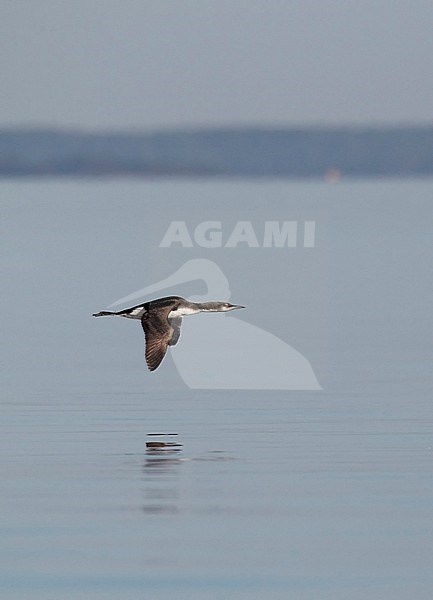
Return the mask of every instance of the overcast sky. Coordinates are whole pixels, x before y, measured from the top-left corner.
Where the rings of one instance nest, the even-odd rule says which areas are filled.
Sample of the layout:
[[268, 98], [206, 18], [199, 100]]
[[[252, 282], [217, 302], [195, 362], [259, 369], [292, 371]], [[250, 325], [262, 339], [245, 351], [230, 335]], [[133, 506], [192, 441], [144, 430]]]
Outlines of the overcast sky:
[[164, 127], [214, 126], [237, 124], [286, 125], [368, 123], [423, 123], [433, 121], [433, 0], [0, 0], [0, 126], [55, 126], [97, 129], [153, 129]]

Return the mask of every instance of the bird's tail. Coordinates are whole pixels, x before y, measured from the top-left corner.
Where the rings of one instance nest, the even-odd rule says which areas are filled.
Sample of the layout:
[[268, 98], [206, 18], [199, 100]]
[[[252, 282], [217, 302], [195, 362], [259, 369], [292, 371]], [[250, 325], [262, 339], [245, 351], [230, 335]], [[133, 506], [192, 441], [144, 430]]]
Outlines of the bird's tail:
[[119, 314], [117, 312], [105, 311], [101, 311], [97, 313], [94, 313], [92, 316], [96, 317], [103, 316], [111, 315], [115, 315]]

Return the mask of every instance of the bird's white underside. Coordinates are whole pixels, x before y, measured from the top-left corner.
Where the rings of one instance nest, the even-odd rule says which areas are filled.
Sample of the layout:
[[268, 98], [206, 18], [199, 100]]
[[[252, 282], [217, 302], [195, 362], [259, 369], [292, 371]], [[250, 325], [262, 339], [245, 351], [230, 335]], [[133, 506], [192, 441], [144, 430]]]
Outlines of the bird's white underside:
[[144, 312], [144, 308], [142, 307], [138, 307], [130, 312], [130, 315], [138, 318], [142, 318], [141, 317]]
[[188, 307], [182, 307], [174, 310], [169, 313], [168, 318], [182, 317], [183, 316], [193, 314], [194, 314], [198, 312], [201, 312], [196, 309]]
[[[182, 317], [186, 315], [195, 314], [200, 311], [196, 309], [189, 307], [181, 307], [171, 311], [168, 315], [168, 319], [170, 319], [178, 317]], [[141, 319], [141, 318], [145, 311], [144, 307], [137, 307], [128, 313], [122, 316], [130, 318], [137, 319]]]

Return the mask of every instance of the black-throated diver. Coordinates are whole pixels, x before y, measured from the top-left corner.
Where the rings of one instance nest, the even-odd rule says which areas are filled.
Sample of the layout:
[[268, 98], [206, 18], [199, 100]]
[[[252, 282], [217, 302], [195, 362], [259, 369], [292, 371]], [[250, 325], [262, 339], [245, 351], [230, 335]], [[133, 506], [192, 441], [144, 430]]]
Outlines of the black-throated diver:
[[174, 346], [179, 340], [182, 321], [183, 316], [204, 312], [225, 312], [245, 307], [240, 305], [234, 305], [227, 302], [213, 302], [195, 303], [178, 296], [170, 296], [150, 301], [118, 312], [104, 311], [92, 314], [96, 316], [120, 316], [132, 319], [140, 319], [145, 335], [145, 358], [149, 371], [156, 370], [164, 358], [168, 346]]

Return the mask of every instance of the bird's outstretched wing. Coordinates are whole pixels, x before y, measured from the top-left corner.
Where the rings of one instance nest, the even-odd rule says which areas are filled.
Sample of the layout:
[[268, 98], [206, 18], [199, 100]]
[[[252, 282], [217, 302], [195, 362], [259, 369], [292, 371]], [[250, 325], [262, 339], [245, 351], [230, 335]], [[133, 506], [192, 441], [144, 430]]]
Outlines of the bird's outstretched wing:
[[148, 310], [144, 313], [141, 319], [142, 326], [145, 334], [145, 357], [148, 368], [151, 372], [157, 369], [165, 356], [168, 345], [173, 345], [178, 341], [180, 334], [180, 327], [179, 318], [168, 319], [168, 315], [174, 307], [171, 305], [161, 309], [161, 307], [153, 309], [150, 305]]

